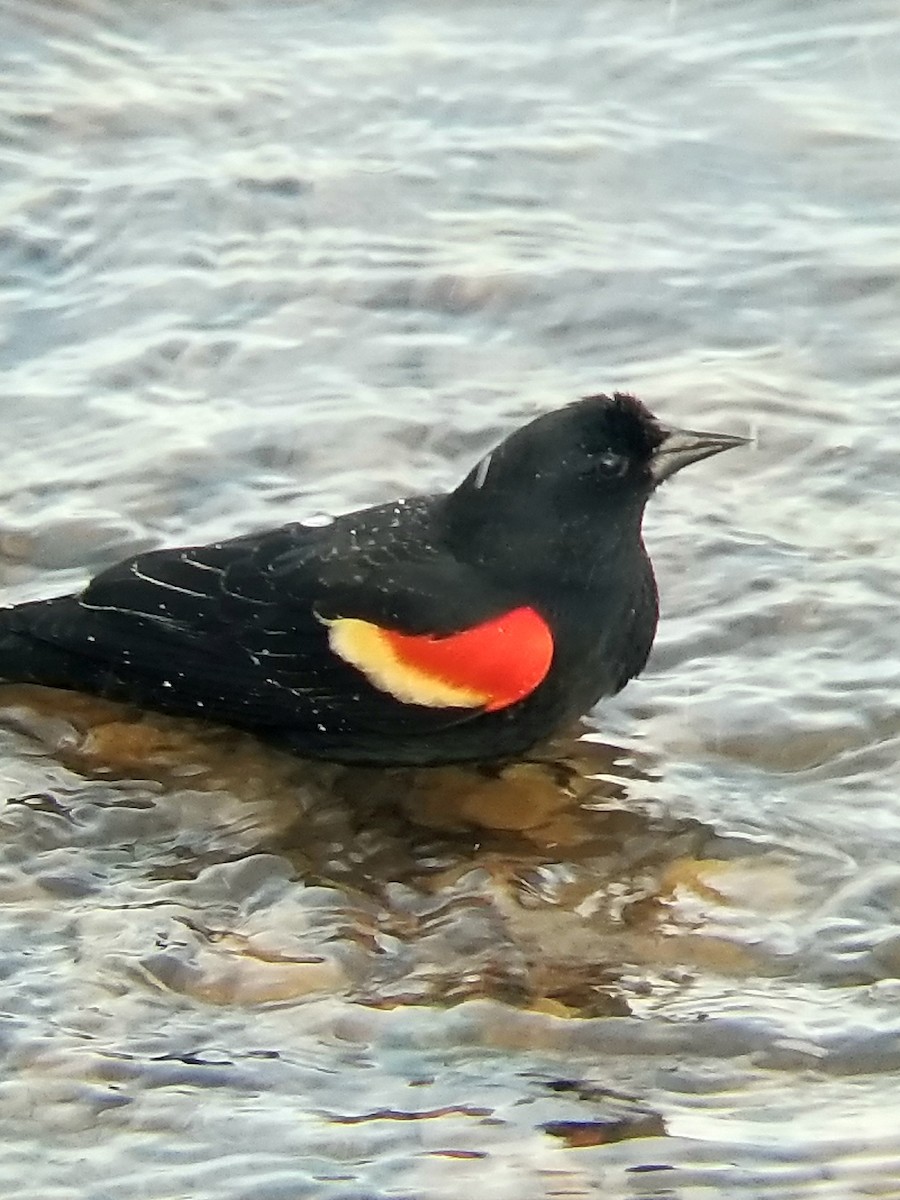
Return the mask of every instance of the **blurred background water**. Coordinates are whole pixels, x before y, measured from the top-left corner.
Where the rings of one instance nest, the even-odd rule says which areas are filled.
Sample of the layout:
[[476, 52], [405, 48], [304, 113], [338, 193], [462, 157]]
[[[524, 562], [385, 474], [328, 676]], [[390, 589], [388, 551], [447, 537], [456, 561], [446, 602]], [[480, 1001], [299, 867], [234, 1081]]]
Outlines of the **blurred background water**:
[[590, 391], [630, 388], [673, 423], [756, 434], [756, 448], [693, 469], [653, 500], [646, 528], [662, 591], [663, 622], [648, 672], [548, 755], [500, 774], [343, 771], [290, 760], [235, 735], [17, 687], [2, 691], [0, 857], [0, 1172], [5, 1200], [331, 1200], [589, 1197], [900, 1198], [900, 668], [896, 628], [900, 573], [900, 194], [900, 10], [885, 0], [734, 0], [282, 3], [277, 0], [8, 0], [0, 6], [0, 568], [5, 602], [61, 592], [134, 549], [221, 536], [454, 483], [484, 447], [524, 417]]

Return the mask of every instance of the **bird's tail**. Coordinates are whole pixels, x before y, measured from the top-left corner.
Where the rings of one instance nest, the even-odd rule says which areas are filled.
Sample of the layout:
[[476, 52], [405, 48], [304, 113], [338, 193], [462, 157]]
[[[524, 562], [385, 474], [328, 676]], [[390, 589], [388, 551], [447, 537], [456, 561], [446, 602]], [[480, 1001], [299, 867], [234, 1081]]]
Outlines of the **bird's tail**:
[[82, 657], [55, 645], [51, 642], [35, 635], [30, 629], [32, 614], [41, 608], [45, 614], [47, 605], [63, 601], [43, 601], [0, 610], [0, 682], [29, 683], [61, 688], [77, 688], [85, 669]]

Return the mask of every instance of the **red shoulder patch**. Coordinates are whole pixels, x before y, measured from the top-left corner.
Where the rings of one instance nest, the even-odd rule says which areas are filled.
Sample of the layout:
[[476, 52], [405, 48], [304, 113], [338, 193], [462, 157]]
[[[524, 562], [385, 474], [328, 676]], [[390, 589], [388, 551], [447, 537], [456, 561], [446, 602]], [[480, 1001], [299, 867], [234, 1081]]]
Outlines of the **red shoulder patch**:
[[544, 680], [551, 666], [554, 648], [552, 634], [544, 619], [531, 607], [522, 606], [473, 627], [445, 637], [405, 634], [352, 618], [338, 618], [329, 622], [329, 643], [334, 652], [361, 671], [378, 688], [405, 702], [432, 707], [480, 707], [492, 712], [510, 706], [530, 694]]

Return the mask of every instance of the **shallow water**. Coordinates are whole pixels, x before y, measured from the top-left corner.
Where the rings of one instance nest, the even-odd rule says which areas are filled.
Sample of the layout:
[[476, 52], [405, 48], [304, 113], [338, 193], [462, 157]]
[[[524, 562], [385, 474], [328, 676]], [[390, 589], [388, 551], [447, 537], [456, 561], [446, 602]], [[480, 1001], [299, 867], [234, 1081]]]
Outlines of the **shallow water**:
[[6, 1200], [459, 1198], [468, 1187], [493, 1197], [900, 1198], [900, 660], [895, 629], [900, 577], [900, 346], [896, 318], [900, 296], [900, 15], [890, 3], [713, 2], [322, 5], [240, 0], [151, 5], [9, 0], [0, 10], [0, 278], [3, 462], [0, 484], [0, 572], [10, 601], [63, 591], [132, 549], [224, 535], [453, 483], [485, 446], [524, 416], [591, 390], [630, 387], [673, 423], [757, 434], [756, 447], [694, 468], [655, 498], [646, 524], [665, 614], [648, 672], [543, 758], [500, 774], [349, 771], [291, 761], [243, 737], [32, 689], [6, 688], [0, 733], [2, 771], [0, 1175]]

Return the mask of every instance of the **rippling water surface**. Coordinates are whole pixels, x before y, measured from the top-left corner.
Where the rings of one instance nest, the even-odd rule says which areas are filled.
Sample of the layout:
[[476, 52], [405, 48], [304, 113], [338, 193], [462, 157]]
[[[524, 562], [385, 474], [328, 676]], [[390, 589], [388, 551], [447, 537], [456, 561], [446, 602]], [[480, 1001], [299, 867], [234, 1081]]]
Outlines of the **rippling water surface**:
[[451, 484], [485, 446], [523, 417], [591, 390], [629, 387], [672, 422], [757, 434], [756, 447], [694, 468], [654, 500], [646, 526], [665, 614], [649, 671], [542, 758], [495, 774], [345, 771], [284, 758], [244, 737], [33, 689], [5, 688], [2, 697], [0, 1170], [5, 1200], [278, 1200], [446, 1197], [811, 1198], [900, 1197], [900, 470], [900, 11], [885, 0], [800, 5], [784, 0], [334, 5], [238, 0], [154, 4], [9, 0], [0, 8], [0, 552], [4, 599], [53, 594], [136, 548], [203, 539]]

